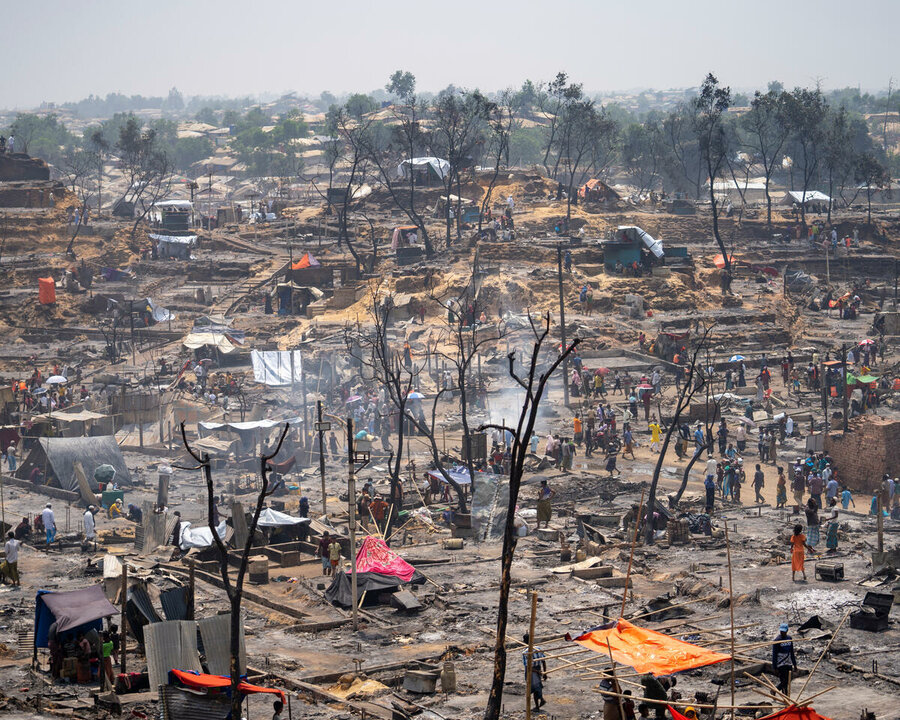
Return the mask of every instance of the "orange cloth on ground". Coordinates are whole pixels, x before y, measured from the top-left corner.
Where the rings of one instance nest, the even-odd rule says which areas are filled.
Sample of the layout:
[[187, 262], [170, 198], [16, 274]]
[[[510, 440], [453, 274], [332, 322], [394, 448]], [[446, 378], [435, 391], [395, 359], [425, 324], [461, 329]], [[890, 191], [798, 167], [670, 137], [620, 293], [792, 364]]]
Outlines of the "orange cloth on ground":
[[791, 564], [793, 572], [804, 572], [806, 536], [802, 534], [798, 535], [793, 535], [791, 538], [792, 549]]
[[727, 661], [730, 657], [655, 631], [638, 627], [620, 618], [613, 626], [597, 628], [572, 639], [584, 647], [608, 657], [611, 649], [613, 659], [618, 663], [631, 667], [638, 673], [649, 673], [659, 676]]

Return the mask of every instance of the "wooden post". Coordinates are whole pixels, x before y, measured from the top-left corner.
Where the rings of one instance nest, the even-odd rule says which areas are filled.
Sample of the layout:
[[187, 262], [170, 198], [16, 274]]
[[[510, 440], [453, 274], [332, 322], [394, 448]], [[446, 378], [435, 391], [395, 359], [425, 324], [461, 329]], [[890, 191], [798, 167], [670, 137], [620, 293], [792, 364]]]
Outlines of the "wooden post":
[[528, 646], [526, 662], [526, 690], [525, 694], [526, 702], [526, 720], [531, 720], [531, 698], [532, 694], [531, 690], [533, 671], [534, 673], [533, 662], [534, 638], [536, 619], [537, 594], [533, 589], [531, 595], [531, 605], [530, 626], [528, 640]]
[[355, 473], [353, 423], [352, 418], [348, 418], [347, 425], [348, 459], [348, 521], [350, 540], [351, 577], [352, 599], [352, 623], [354, 632], [358, 631], [358, 611], [357, 604], [358, 592], [356, 562], [356, 521]]
[[624, 616], [626, 602], [628, 594], [628, 590], [630, 579], [630, 575], [632, 568], [634, 551], [639, 529], [641, 513], [643, 508], [645, 490], [642, 489], [642, 493], [638, 511], [635, 520], [635, 530], [633, 535], [625, 583], [623, 591], [622, 603], [619, 616], [620, 618]]
[[733, 720], [735, 715], [734, 707], [735, 701], [735, 667], [734, 654], [735, 648], [734, 625], [734, 615], [732, 573], [732, 568], [727, 520], [724, 524], [728, 568], [729, 590], [730, 630], [730, 644], [731, 648], [730, 671], [731, 699], [731, 716]]
[[[565, 305], [564, 300], [562, 268], [562, 248], [561, 243], [557, 243], [558, 284], [561, 332], [562, 352], [566, 351]], [[568, 356], [563, 359], [563, 384], [564, 406], [569, 407], [568, 370]]]
[[883, 504], [882, 506], [883, 499], [880, 490], [877, 497], [877, 504], [876, 508], [877, 514], [877, 549], [880, 554], [884, 552], [884, 523]]
[[189, 592], [187, 614], [186, 620], [195, 620], [195, 562], [192, 558], [189, 565]]
[[846, 344], [842, 344], [841, 349], [841, 355], [843, 378], [841, 403], [842, 401], [843, 430], [844, 434], [848, 432], [848, 399], [847, 395], [848, 385], [848, 378], [849, 374], [847, 366], [847, 349]]
[[317, 400], [317, 419], [319, 427], [318, 433], [319, 441], [319, 466], [321, 482], [322, 502], [322, 509], [323, 515], [327, 515], [327, 503], [326, 480], [325, 468], [324, 437], [324, 430], [321, 429], [323, 420], [323, 405], [321, 400]]
[[120, 632], [120, 672], [123, 674], [127, 672], [126, 657], [127, 634], [126, 629], [126, 615], [127, 593], [128, 584], [127, 577], [128, 576], [127, 563], [123, 561], [122, 566], [121, 601]]

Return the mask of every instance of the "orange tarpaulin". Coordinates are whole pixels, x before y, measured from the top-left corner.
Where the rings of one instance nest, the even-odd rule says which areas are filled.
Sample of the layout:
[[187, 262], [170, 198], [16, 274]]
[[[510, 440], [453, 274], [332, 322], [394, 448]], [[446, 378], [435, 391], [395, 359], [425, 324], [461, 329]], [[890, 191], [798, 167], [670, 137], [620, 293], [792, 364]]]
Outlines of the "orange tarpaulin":
[[312, 267], [320, 266], [320, 264], [311, 254], [307, 252], [296, 262], [291, 265], [292, 270], [302, 269]]
[[[713, 261], [716, 268], [721, 269], [725, 269], [725, 262], [724, 255], [720, 253], [715, 256]], [[732, 265], [737, 261], [733, 255], [729, 255], [729, 260]]]
[[56, 302], [55, 282], [52, 277], [48, 278], [38, 278], [39, 288], [39, 300], [40, 304], [51, 304]]
[[658, 632], [638, 627], [621, 618], [616, 623], [595, 628], [575, 638], [568, 637], [589, 650], [608, 656], [611, 649], [613, 659], [618, 663], [631, 667], [639, 673], [650, 673], [657, 677], [726, 661], [729, 656], [711, 651]]
[[805, 707], [791, 706], [760, 719], [763, 720], [828, 720], [830, 719], [817, 713], [811, 707]]
[[[206, 674], [201, 674], [173, 669], [169, 672], [184, 685], [194, 689], [225, 689], [230, 687], [231, 681], [229, 677]], [[251, 684], [241, 680], [238, 686], [239, 691], [243, 694], [267, 693], [276, 694], [285, 702], [285, 697], [283, 691], [273, 688], [268, 688]]]

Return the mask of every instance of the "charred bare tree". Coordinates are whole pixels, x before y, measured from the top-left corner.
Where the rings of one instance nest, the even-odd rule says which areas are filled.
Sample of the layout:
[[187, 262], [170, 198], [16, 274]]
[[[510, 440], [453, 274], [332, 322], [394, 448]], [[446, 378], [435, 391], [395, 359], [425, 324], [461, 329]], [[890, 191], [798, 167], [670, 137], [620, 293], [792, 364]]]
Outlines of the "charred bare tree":
[[241, 608], [244, 582], [248, 567], [250, 554], [260, 515], [267, 497], [270, 495], [268, 477], [270, 470], [269, 462], [276, 457], [281, 448], [290, 426], [287, 422], [272, 453], [260, 454], [260, 464], [261, 486], [248, 530], [248, 537], [241, 551], [240, 560], [236, 578], [232, 579], [229, 569], [228, 552], [213, 523], [215, 496], [210, 457], [206, 452], [199, 454], [191, 447], [187, 440], [184, 421], [181, 425], [182, 440], [187, 451], [198, 464], [193, 468], [184, 468], [202, 471], [207, 491], [207, 519], [214, 543], [219, 553], [220, 559], [219, 566], [223, 584], [230, 606], [230, 649], [231, 713], [232, 717], [241, 717], [242, 696], [238, 689], [240, 681], [240, 648]]
[[511, 580], [511, 568], [517, 541], [514, 523], [514, 516], [524, 471], [524, 467], [540, 404], [550, 377], [581, 341], [577, 338], [551, 361], [545, 370], [541, 371], [541, 352], [550, 332], [550, 317], [548, 312], [540, 326], [529, 316], [534, 339], [525, 377], [520, 376], [515, 367], [516, 352], [511, 352], [508, 356], [510, 377], [524, 390], [524, 401], [515, 429], [494, 424], [483, 425], [480, 429], [495, 428], [504, 432], [509, 431], [513, 437], [509, 475], [509, 496], [504, 530], [499, 593], [492, 683], [487, 705], [483, 716], [484, 720], [498, 720], [501, 712], [507, 661], [506, 644], [508, 620], [508, 609]]
[[126, 182], [126, 189], [121, 200], [132, 204], [136, 211], [135, 220], [130, 235], [133, 240], [139, 226], [155, 203], [165, 198], [171, 188], [172, 176], [172, 165], [166, 153], [159, 148], [155, 130], [151, 129], [142, 130], [137, 120], [130, 116], [125, 125], [121, 127], [115, 149], [119, 157]]
[[488, 122], [491, 131], [488, 154], [495, 159], [490, 181], [484, 195], [480, 206], [478, 230], [480, 235], [482, 231], [483, 218], [486, 211], [490, 206], [493, 191], [498, 179], [504, 158], [508, 161], [509, 142], [515, 117], [515, 113], [509, 91], [503, 91], [500, 102], [494, 104], [489, 115]]
[[74, 248], [75, 241], [81, 229], [90, 198], [90, 193], [88, 181], [95, 168], [96, 160], [94, 154], [86, 151], [73, 149], [66, 153], [64, 165], [64, 170], [67, 182], [71, 190], [79, 200], [80, 210], [78, 222], [74, 224], [65, 252], [67, 256], [75, 257]]
[[781, 162], [783, 148], [789, 133], [786, 118], [785, 107], [786, 103], [784, 91], [770, 90], [764, 94], [757, 92], [751, 102], [750, 111], [741, 118], [741, 124], [747, 134], [746, 145], [753, 154], [758, 157], [763, 167], [765, 192], [767, 211], [767, 225], [772, 226], [772, 201], [770, 193], [770, 183], [772, 175]]

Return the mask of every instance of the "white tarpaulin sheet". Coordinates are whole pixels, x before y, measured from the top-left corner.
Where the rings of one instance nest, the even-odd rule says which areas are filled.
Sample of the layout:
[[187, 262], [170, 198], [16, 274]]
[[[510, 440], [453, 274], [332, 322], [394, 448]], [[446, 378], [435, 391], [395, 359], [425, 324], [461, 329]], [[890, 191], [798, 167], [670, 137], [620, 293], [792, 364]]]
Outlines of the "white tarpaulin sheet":
[[[208, 526], [199, 526], [192, 528], [191, 524], [184, 521], [181, 525], [181, 534], [179, 543], [182, 550], [187, 550], [191, 548], [203, 548], [211, 546], [213, 542], [212, 532]], [[216, 532], [220, 539], [224, 539], [226, 532], [226, 523], [224, 520], [216, 527]]]
[[303, 381], [302, 356], [300, 350], [286, 351], [264, 351], [252, 350], [251, 357], [255, 381], [268, 386], [282, 386], [291, 385], [293, 381], [299, 383]]
[[265, 508], [260, 515], [258, 523], [258, 527], [279, 527], [290, 526], [309, 522], [309, 518], [297, 518], [270, 508]]
[[183, 339], [183, 345], [190, 349], [196, 349], [206, 346], [216, 346], [220, 352], [227, 354], [234, 351], [236, 347], [225, 334], [213, 332], [191, 332]]
[[450, 165], [447, 160], [435, 157], [418, 157], [403, 161], [397, 166], [397, 178], [405, 178], [407, 175], [407, 169], [411, 166], [415, 168], [426, 166], [430, 166], [435, 174], [439, 179], [444, 179], [450, 169]]
[[302, 416], [280, 420], [267, 419], [252, 421], [219, 423], [215, 422], [202, 422], [198, 423], [199, 427], [208, 430], [216, 430], [225, 429], [241, 431], [246, 431], [258, 429], [266, 429], [282, 425], [285, 423], [294, 424], [302, 423]]

